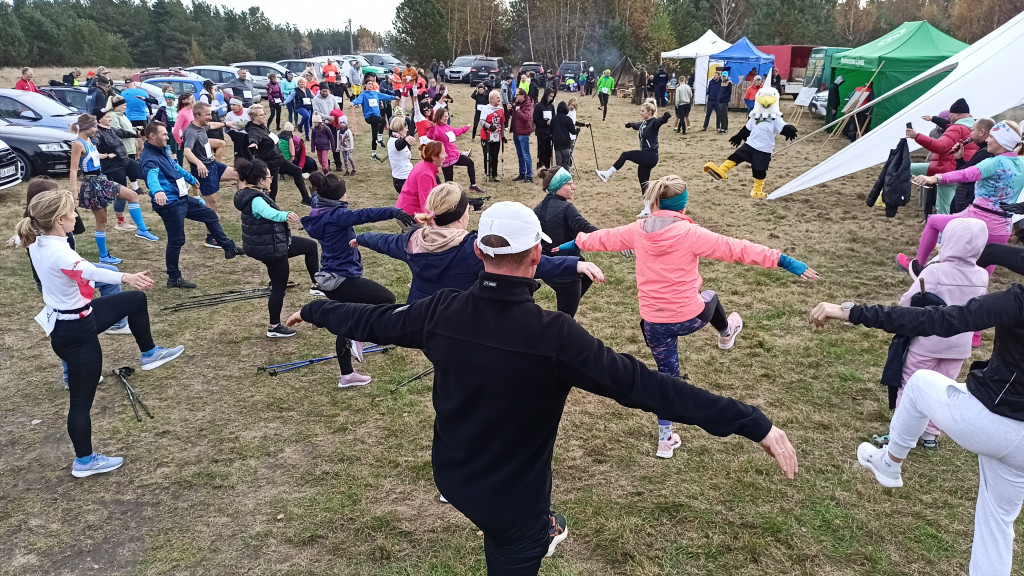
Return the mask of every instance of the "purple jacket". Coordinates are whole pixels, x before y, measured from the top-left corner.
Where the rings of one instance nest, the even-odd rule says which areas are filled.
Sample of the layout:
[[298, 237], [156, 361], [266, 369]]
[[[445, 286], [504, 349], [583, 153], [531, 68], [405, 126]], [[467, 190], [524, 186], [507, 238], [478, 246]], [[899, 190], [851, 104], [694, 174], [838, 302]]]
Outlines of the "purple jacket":
[[325, 124], [321, 124], [321, 126], [313, 128], [311, 135], [311, 140], [313, 151], [319, 151], [324, 150], [333, 151], [335, 142], [332, 130]]
[[268, 100], [271, 104], [278, 105], [283, 103], [284, 99], [280, 83], [268, 83], [267, 88], [266, 87]]
[[[988, 229], [983, 221], [972, 218], [962, 218], [951, 221], [945, 228], [937, 262], [930, 263], [921, 273], [927, 291], [940, 297], [949, 306], [962, 306], [972, 299], [986, 294], [989, 280], [988, 273], [976, 263], [988, 241]], [[910, 349], [927, 357], [947, 359], [965, 359], [971, 356], [972, 333], [967, 332], [946, 338], [937, 336], [917, 337], [911, 342]], [[920, 282], [915, 282], [900, 300], [900, 306], [909, 306], [911, 297], [920, 290]]]

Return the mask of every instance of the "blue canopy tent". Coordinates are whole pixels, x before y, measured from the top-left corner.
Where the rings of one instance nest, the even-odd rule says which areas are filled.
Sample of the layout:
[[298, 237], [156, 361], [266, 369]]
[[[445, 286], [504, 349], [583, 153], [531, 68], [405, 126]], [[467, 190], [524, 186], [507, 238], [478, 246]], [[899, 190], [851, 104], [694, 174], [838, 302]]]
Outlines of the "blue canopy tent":
[[752, 68], [756, 68], [757, 74], [767, 78], [774, 64], [775, 56], [759, 51], [745, 36], [730, 47], [716, 54], [711, 55], [709, 61], [718, 62], [731, 69], [730, 76], [734, 82], [742, 81]]

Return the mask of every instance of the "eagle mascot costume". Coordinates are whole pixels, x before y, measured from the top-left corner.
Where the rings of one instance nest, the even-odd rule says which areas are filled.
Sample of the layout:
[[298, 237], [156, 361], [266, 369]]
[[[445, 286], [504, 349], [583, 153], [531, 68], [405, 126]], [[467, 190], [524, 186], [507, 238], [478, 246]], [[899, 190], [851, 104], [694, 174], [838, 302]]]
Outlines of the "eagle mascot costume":
[[719, 166], [709, 161], [704, 167], [704, 171], [716, 179], [721, 180], [726, 179], [728, 171], [744, 161], [751, 165], [754, 184], [749, 196], [763, 200], [767, 195], [763, 190], [765, 180], [775, 145], [776, 136], [781, 133], [788, 141], [797, 137], [797, 130], [794, 126], [784, 123], [778, 102], [780, 98], [779, 93], [774, 87], [766, 86], [757, 92], [754, 106], [744, 127], [728, 141], [734, 146], [739, 148]]

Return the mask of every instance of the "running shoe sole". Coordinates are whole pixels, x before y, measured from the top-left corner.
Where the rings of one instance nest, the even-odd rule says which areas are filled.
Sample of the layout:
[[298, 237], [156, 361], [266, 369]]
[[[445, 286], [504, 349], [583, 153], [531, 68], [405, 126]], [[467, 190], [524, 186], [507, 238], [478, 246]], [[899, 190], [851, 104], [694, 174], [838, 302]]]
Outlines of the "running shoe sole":
[[[177, 358], [184, 352], [184, 348], [182, 348], [176, 353], [172, 354], [168, 354], [152, 362], [142, 365], [141, 369], [144, 371], [152, 370]], [[168, 349], [169, 351], [173, 349]]]
[[110, 472], [119, 468], [123, 465], [123, 461], [114, 466], [105, 468], [101, 468], [85, 470], [72, 470], [72, 475], [77, 478], [82, 478], [97, 474], [100, 474]]
[[283, 334], [278, 332], [268, 330], [265, 335], [269, 338], [285, 338], [295, 336], [298, 332], [292, 332], [287, 334]]
[[563, 542], [568, 537], [569, 533], [567, 525], [564, 530], [559, 534], [553, 537], [548, 549], [548, 550], [544, 557], [546, 558], [551, 557], [554, 553], [559, 543]]
[[863, 443], [858, 447], [857, 454], [858, 462], [872, 474], [876, 480], [883, 486], [889, 488], [898, 488], [903, 486], [902, 476], [895, 479], [877, 472], [874, 464], [867, 456], [867, 450], [880, 450], [868, 443]]

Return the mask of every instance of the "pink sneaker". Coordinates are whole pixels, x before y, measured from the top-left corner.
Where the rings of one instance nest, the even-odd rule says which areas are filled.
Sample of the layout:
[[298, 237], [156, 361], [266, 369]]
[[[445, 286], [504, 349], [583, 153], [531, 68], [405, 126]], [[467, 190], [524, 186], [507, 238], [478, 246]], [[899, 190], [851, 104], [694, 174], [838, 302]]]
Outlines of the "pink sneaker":
[[743, 322], [739, 314], [734, 312], [728, 316], [729, 334], [728, 336], [719, 336], [718, 341], [718, 347], [721, 349], [731, 349], [734, 345], [736, 338], [743, 327]]
[[344, 388], [356, 386], [362, 386], [371, 383], [371, 377], [369, 376], [360, 374], [356, 372], [352, 372], [351, 374], [340, 376], [338, 386], [340, 388]]
[[905, 270], [909, 271], [910, 267], [910, 262], [912, 259], [906, 255], [902, 253], [898, 253], [896, 257], [896, 261], [899, 266]]
[[982, 337], [981, 332], [975, 332], [972, 339], [972, 348], [981, 348], [982, 344]]
[[663, 440], [659, 441], [656, 456], [662, 458], [672, 458], [675, 449], [681, 446], [681, 439], [678, 433], [673, 433], [670, 440]]

